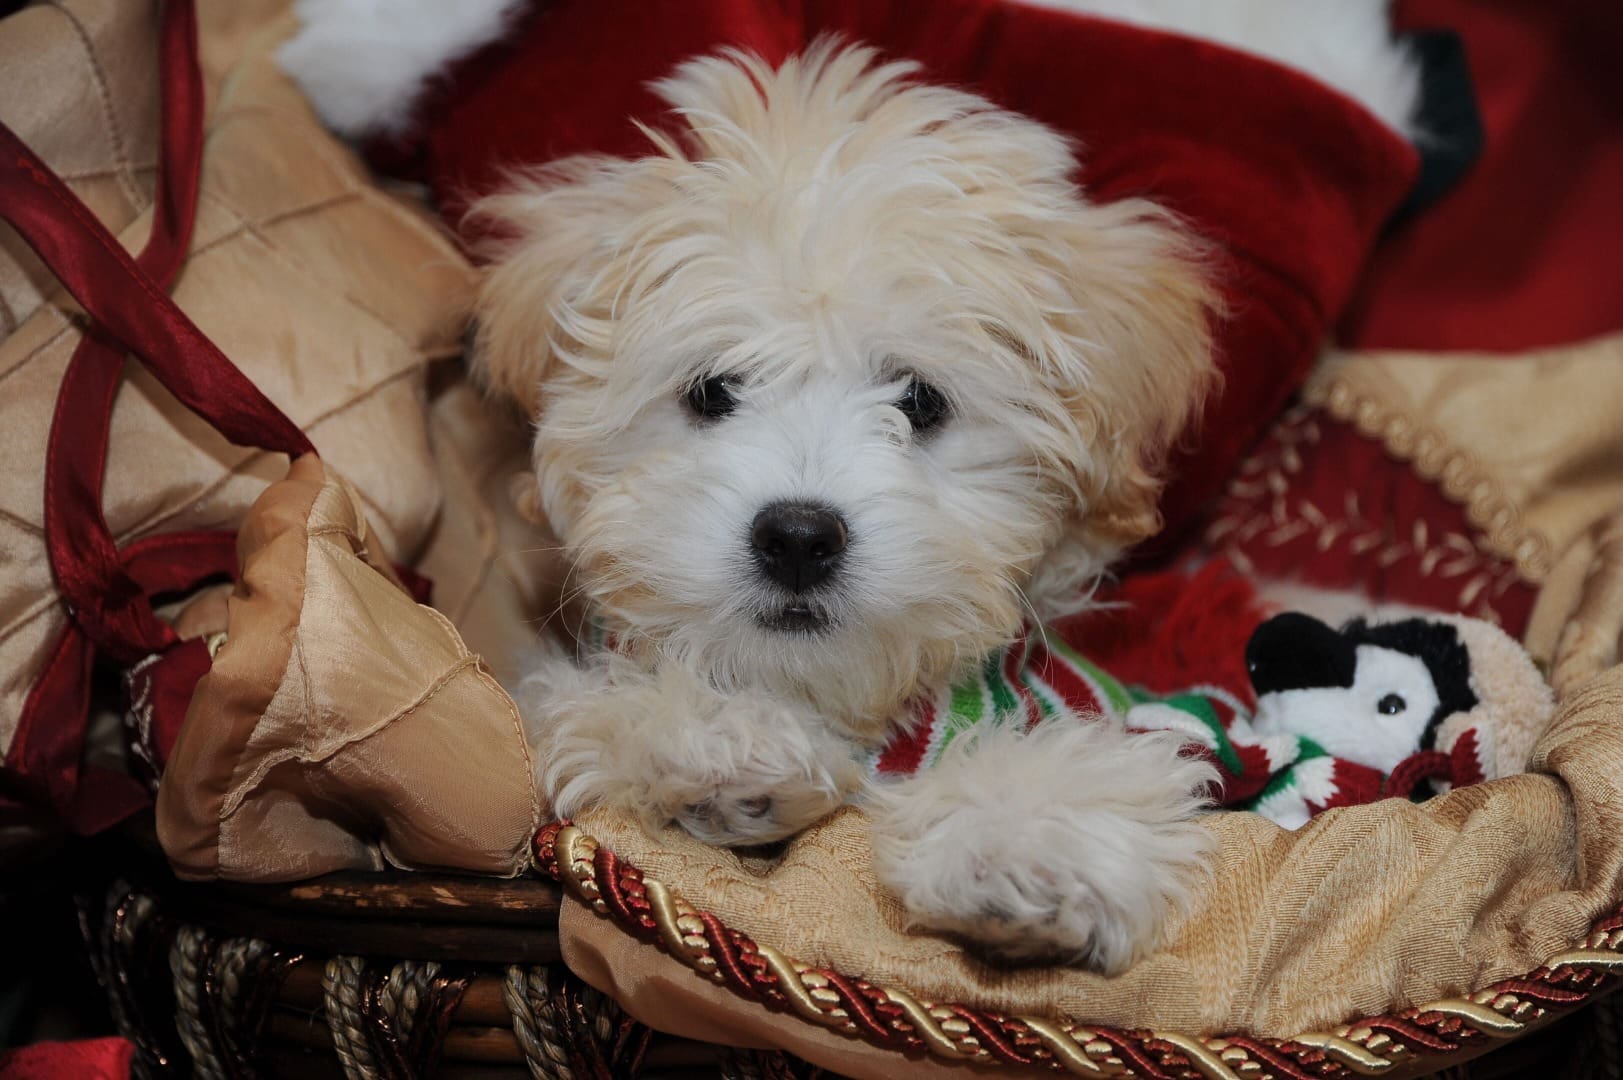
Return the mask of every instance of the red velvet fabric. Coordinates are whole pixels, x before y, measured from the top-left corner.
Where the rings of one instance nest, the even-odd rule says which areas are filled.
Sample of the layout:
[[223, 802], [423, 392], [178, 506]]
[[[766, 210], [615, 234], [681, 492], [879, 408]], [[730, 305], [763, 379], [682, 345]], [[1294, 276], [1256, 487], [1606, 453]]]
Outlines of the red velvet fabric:
[[1542, 4], [1496, 0], [1397, 0], [1396, 23], [1403, 29], [1449, 28], [1462, 36], [1486, 137], [1483, 154], [1458, 186], [1425, 213], [1400, 227], [1380, 245], [1341, 329], [1342, 340], [1357, 347], [1510, 352], [1573, 342], [1623, 329], [1623, 109], [1623, 66], [1616, 55], [1623, 38], [1623, 5], [1613, 0], [1556, 0]]
[[134, 1052], [134, 1045], [123, 1038], [109, 1037], [68, 1042], [43, 1042], [13, 1050], [0, 1052], [0, 1080], [129, 1080]]
[[[1382, 240], [1339, 332], [1345, 343], [1358, 347], [1506, 352], [1570, 343], [1623, 329], [1623, 69], [1616, 61], [1616, 43], [1623, 40], [1623, 7], [1610, 0], [1568, 0], [1545, 4], [1443, 0], [1398, 0], [1397, 23], [1405, 29], [1448, 28], [1462, 35], [1485, 133], [1484, 153], [1456, 189]], [[1378, 599], [1462, 611], [1497, 621], [1513, 636], [1523, 634], [1536, 592], [1506, 561], [1485, 554], [1462, 509], [1356, 429], [1317, 412], [1283, 422], [1253, 455], [1262, 473], [1242, 477], [1217, 510], [1213, 540], [1261, 575], [1298, 576], [1321, 587], [1358, 589]], [[1295, 508], [1307, 503], [1323, 515], [1324, 525], [1302, 529]], [[1287, 443], [1297, 468], [1278, 469]], [[1379, 529], [1389, 538], [1370, 546], [1363, 539]], [[1312, 441], [1297, 437], [1310, 426]]]
[[580, 152], [639, 153], [647, 146], [630, 119], [658, 123], [663, 112], [646, 85], [689, 57], [735, 44], [775, 61], [830, 31], [921, 62], [930, 79], [967, 86], [1077, 138], [1085, 147], [1080, 178], [1099, 199], [1149, 195], [1178, 211], [1215, 244], [1224, 293], [1232, 312], [1220, 329], [1219, 360], [1226, 382], [1176, 466], [1163, 506], [1171, 533], [1191, 522], [1300, 383], [1330, 325], [1339, 314], [1381, 225], [1409, 190], [1418, 164], [1413, 148], [1357, 105], [1313, 80], [1270, 62], [1195, 40], [1001, 0], [808, 0], [558, 0], [538, 9], [510, 40], [463, 62], [426, 106], [416, 141], [380, 148], [374, 160], [428, 180], [453, 225], [470, 198], [498, 184], [502, 170]]

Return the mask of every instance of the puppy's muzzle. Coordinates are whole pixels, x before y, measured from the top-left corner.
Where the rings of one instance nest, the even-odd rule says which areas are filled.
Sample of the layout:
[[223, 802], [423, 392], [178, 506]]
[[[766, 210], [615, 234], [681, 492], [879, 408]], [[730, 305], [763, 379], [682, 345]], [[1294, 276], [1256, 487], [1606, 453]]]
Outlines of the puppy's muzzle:
[[758, 568], [765, 577], [795, 594], [805, 593], [825, 583], [835, 574], [848, 542], [847, 526], [841, 515], [829, 508], [801, 503], [777, 503], [762, 509], [752, 524], [750, 542]]

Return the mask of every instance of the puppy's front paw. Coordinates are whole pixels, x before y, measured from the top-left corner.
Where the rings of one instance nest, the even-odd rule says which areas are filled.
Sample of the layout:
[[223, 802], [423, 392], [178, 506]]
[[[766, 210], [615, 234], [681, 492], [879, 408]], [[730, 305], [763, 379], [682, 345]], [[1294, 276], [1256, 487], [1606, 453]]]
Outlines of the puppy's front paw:
[[652, 829], [676, 822], [701, 841], [726, 846], [749, 846], [775, 842], [804, 829], [839, 806], [862, 779], [850, 745], [829, 732], [815, 716], [763, 694], [720, 694], [699, 677], [677, 668], [651, 673], [610, 657], [590, 672], [544, 672], [518, 686], [516, 695], [532, 728], [540, 785], [557, 814], [570, 817], [596, 805], [617, 805], [635, 813]]
[[672, 820], [701, 841], [723, 846], [749, 846], [775, 842], [803, 830], [839, 806], [861, 777], [848, 745], [826, 734], [791, 707], [759, 695], [726, 698], [695, 724], [672, 733], [663, 745], [652, 747], [648, 805], [653, 814]]
[[1213, 775], [1209, 765], [1180, 753], [1180, 741], [1170, 734], [1128, 735], [1093, 721], [1052, 720], [1030, 735], [1007, 729], [991, 731], [950, 750], [929, 773], [900, 783], [876, 800], [875, 845], [881, 879], [898, 894], [917, 925], [957, 935], [975, 947], [1011, 961], [1082, 962], [1108, 974], [1121, 970], [1159, 943], [1166, 918], [1189, 903], [1212, 845], [1206, 831], [1190, 819], [1200, 810]]

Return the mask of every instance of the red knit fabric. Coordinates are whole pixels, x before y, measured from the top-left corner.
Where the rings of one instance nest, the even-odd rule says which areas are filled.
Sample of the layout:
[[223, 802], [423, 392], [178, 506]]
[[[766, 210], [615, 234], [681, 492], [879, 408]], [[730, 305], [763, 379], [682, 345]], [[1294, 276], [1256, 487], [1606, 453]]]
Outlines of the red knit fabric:
[[1401, 762], [1385, 780], [1384, 793], [1390, 796], [1408, 798], [1421, 783], [1429, 779], [1448, 779], [1451, 772], [1450, 755], [1434, 750], [1418, 752]]
[[1253, 699], [1244, 654], [1250, 636], [1273, 612], [1257, 597], [1254, 584], [1225, 561], [1217, 558], [1192, 573], [1182, 568], [1136, 574], [1098, 593], [1099, 606], [1056, 624], [1078, 649], [1121, 680], [1164, 695], [1198, 683], [1222, 687], [1249, 704]]
[[1099, 199], [1149, 195], [1182, 214], [1216, 246], [1218, 270], [1233, 314], [1221, 325], [1218, 358], [1226, 382], [1175, 468], [1176, 479], [1163, 500], [1170, 533], [1189, 523], [1231, 473], [1240, 456], [1299, 386], [1383, 223], [1411, 186], [1417, 165], [1413, 149], [1359, 106], [1304, 75], [1248, 55], [1182, 37], [1000, 0], [809, 0], [788, 6], [775, 0], [557, 0], [535, 13], [510, 40], [463, 62], [425, 110], [417, 139], [380, 149], [374, 159], [428, 179], [453, 225], [470, 197], [491, 190], [506, 169], [581, 152], [640, 153], [647, 145], [631, 120], [659, 122], [663, 111], [646, 85], [689, 57], [734, 44], [776, 61], [829, 31], [921, 62], [928, 78], [969, 87], [1078, 139], [1084, 147], [1081, 179]]
[[1332, 808], [1359, 805], [1375, 802], [1390, 794], [1384, 790], [1386, 778], [1376, 769], [1339, 758], [1335, 764], [1333, 783], [1333, 794], [1321, 801], [1310, 799], [1306, 800], [1311, 814], [1316, 815]]

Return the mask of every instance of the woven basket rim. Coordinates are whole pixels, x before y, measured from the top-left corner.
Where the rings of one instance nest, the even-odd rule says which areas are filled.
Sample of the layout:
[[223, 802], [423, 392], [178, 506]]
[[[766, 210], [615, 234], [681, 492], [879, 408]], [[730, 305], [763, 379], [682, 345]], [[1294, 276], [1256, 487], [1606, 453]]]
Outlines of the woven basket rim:
[[1623, 967], [1623, 903], [1595, 921], [1583, 939], [1522, 976], [1498, 981], [1471, 993], [1282, 1039], [1236, 1034], [1214, 1036], [1148, 1029], [1126, 1030], [1064, 1018], [1011, 1016], [959, 1004], [928, 1002], [897, 986], [877, 986], [857, 976], [807, 965], [692, 906], [676, 891], [648, 876], [565, 819], [546, 826], [535, 837], [536, 866], [563, 885], [566, 894], [644, 944], [655, 946], [698, 975], [757, 1005], [857, 1039], [875, 1047], [971, 1064], [1037, 1067], [1076, 1075], [1159, 1077], [1196, 1074], [1208, 1080], [1238, 1080], [1261, 1069], [1293, 1080], [1440, 1069], [1522, 1035], [1557, 1015], [1580, 1007], [1611, 989]]

